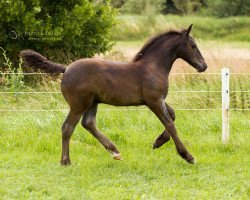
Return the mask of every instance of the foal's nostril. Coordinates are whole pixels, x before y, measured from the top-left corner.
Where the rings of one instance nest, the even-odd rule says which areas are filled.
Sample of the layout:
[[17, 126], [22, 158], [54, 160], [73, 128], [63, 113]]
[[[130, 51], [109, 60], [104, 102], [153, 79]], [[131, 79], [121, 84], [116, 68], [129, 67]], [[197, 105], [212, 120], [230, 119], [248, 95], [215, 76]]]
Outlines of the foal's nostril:
[[198, 65], [197, 70], [198, 72], [202, 72], [206, 71], [207, 67], [206, 63], [205, 63]]

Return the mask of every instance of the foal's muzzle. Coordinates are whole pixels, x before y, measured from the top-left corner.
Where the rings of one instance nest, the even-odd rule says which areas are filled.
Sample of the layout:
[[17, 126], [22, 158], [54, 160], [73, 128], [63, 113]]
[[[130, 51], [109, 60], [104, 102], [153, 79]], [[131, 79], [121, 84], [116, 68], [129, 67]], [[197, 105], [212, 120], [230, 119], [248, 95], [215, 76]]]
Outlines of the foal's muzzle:
[[206, 63], [202, 63], [204, 64], [199, 64], [196, 68], [199, 73], [206, 71], [206, 70], [208, 66], [207, 67]]

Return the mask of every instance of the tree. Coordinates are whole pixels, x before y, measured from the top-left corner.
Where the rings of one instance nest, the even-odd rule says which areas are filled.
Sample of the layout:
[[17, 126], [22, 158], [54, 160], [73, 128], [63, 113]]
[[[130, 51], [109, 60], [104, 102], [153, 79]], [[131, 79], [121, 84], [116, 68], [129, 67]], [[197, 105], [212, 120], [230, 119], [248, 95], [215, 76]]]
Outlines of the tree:
[[245, 15], [249, 16], [250, 14], [250, 2], [249, 0], [245, 1], [247, 0], [206, 0], [206, 2], [208, 6], [208, 13], [215, 16], [220, 17], [236, 16]]
[[87, 0], [56, 0], [52, 1], [46, 0], [0, 0], [0, 46], [7, 51], [7, 54], [13, 58], [17, 58], [19, 51], [23, 49], [30, 48], [46, 55], [48, 52], [52, 51], [55, 58], [60, 52], [62, 52], [67, 55], [73, 55], [74, 58], [85, 57], [89, 57], [96, 53], [102, 53], [109, 49], [112, 45], [110, 41], [112, 34], [112, 28], [116, 23], [115, 19], [116, 11], [107, 3], [98, 3]]
[[111, 5], [116, 8], [120, 8], [125, 4], [126, 0], [111, 0]]

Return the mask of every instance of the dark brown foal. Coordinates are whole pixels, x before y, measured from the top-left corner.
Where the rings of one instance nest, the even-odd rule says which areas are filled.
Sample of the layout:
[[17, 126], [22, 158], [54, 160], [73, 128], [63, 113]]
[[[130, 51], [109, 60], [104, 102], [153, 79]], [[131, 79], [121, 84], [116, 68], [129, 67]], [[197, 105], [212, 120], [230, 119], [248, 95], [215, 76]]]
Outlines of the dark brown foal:
[[82, 126], [92, 134], [112, 155], [117, 160], [121, 159], [121, 156], [114, 144], [101, 133], [96, 126], [96, 119], [97, 107], [99, 103], [103, 103], [118, 106], [126, 106], [145, 105], [157, 116], [165, 128], [162, 134], [158, 136], [152, 148], [158, 148], [168, 141], [171, 136], [181, 157], [185, 159], [188, 163], [194, 163], [194, 158], [188, 151], [179, 138], [174, 124], [175, 116], [174, 110], [168, 105], [164, 101], [167, 96], [169, 83], [169, 74], [173, 64], [176, 59], [181, 58], [197, 69], [198, 73], [206, 70], [207, 66], [198, 48], [193, 39], [189, 34], [192, 28], [192, 24], [187, 30], [179, 31], [170, 31], [159, 35], [151, 39], [138, 53], [132, 61], [127, 63], [102, 61], [94, 59], [81, 59], [72, 63], [66, 68], [60, 64], [49, 61], [44, 57], [38, 53], [32, 50], [25, 50], [20, 53], [26, 65], [35, 67], [43, 70], [51, 74], [64, 73], [61, 84], [61, 91], [70, 108], [70, 111], [62, 127], [62, 153], [61, 164], [66, 165], [70, 163], [69, 152], [69, 141], [75, 127], [82, 116]]

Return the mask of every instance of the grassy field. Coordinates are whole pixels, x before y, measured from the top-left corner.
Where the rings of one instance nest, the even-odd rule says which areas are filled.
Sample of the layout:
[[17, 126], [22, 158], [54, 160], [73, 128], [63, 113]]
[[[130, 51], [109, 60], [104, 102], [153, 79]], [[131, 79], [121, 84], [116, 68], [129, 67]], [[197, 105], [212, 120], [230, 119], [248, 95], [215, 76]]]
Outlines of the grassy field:
[[196, 165], [189, 165], [177, 155], [172, 140], [157, 151], [152, 149], [152, 144], [155, 138], [162, 132], [163, 128], [154, 115], [148, 111], [110, 111], [100, 110], [98, 114], [98, 123], [101, 130], [115, 142], [122, 154], [124, 160], [120, 161], [113, 160], [99, 143], [86, 131], [79, 125], [76, 129], [71, 142], [71, 157], [73, 164], [67, 167], [59, 166], [61, 140], [60, 127], [67, 113], [9, 113], [1, 114], [0, 135], [1, 156], [0, 171], [0, 189], [1, 199], [249, 199], [250, 194], [249, 181], [249, 166], [250, 162], [249, 135], [250, 128], [249, 121], [250, 113], [231, 112], [230, 143], [224, 147], [221, 142], [221, 124], [220, 111], [195, 112], [191, 111], [177, 111], [176, 127], [181, 138], [198, 161]]
[[[250, 187], [249, 182], [250, 174], [249, 170], [250, 158], [249, 138], [250, 126], [249, 121], [250, 111], [230, 111], [230, 142], [225, 146], [221, 144], [221, 110], [195, 111], [176, 111], [177, 119], [175, 123], [180, 137], [198, 162], [195, 166], [187, 163], [177, 155], [172, 140], [157, 150], [152, 150], [152, 145], [157, 136], [163, 131], [163, 127], [156, 117], [148, 110], [111, 110], [115, 107], [102, 105], [98, 113], [97, 122], [99, 127], [117, 146], [123, 157], [122, 161], [114, 161], [101, 145], [85, 130], [78, 124], [71, 141], [71, 159], [73, 164], [65, 168], [59, 165], [61, 150], [61, 125], [65, 118], [67, 112], [33, 112], [28, 110], [41, 109], [68, 109], [60, 94], [1, 94], [0, 109], [25, 109], [27, 112], [1, 112], [0, 119], [0, 149], [1, 153], [0, 174], [0, 199], [250, 199]], [[190, 76], [171, 76], [169, 97], [167, 101], [176, 108], [220, 108], [220, 93], [175, 93], [176, 90], [220, 90], [220, 76], [213, 77], [194, 75]], [[21, 85], [18, 91], [59, 91], [59, 83], [49, 78], [36, 85]], [[249, 93], [231, 93], [231, 108], [250, 108]], [[237, 78], [231, 79], [231, 86], [236, 90], [247, 90], [249, 85], [248, 75]], [[12, 91], [13, 87], [3, 87], [0, 91]]]
[[224, 41], [228, 42], [237, 41], [250, 42], [249, 30], [250, 22], [250, 17], [241, 17], [219, 18], [210, 17], [192, 16], [176, 16], [172, 15], [162, 16], [161, 15], [155, 16], [142, 16], [124, 15], [120, 15], [119, 18], [119, 24], [116, 31], [117, 34], [113, 35], [115, 40], [141, 40], [155, 34], [171, 29], [175, 29], [180, 30], [187, 27], [191, 24], [195, 24], [192, 32], [195, 37], [199, 39], [206, 40], [211, 40]]

